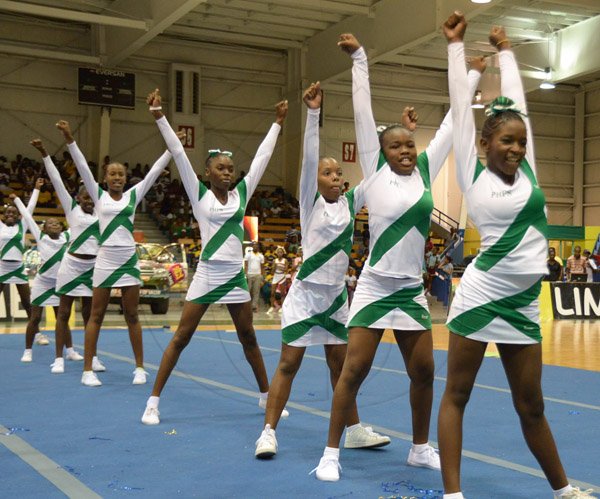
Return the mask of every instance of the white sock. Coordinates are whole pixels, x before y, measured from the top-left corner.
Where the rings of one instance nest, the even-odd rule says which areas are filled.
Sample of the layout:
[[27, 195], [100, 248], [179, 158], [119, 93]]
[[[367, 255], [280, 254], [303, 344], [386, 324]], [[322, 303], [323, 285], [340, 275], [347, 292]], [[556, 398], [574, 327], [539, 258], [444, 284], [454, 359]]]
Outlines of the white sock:
[[361, 427], [361, 425], [362, 424], [358, 423], [347, 427], [347, 433], [349, 433], [355, 430], [356, 429]]
[[160, 397], [156, 396], [150, 396], [147, 402], [147, 407], [151, 407], [157, 409], [159, 405], [159, 403]]
[[568, 484], [568, 485], [562, 488], [557, 490], [553, 490], [554, 496], [555, 498], [559, 498], [563, 495], [571, 491], [573, 488], [571, 484]]
[[98, 362], [99, 360], [97, 356], [93, 356], [93, 358], [92, 362], [96, 361]]
[[260, 392], [260, 399], [265, 400], [267, 400], [268, 396], [268, 392]]
[[24, 353], [32, 353], [32, 349], [31, 348], [27, 349], [27, 347], [24, 351]]
[[429, 446], [429, 444], [428, 443], [422, 444], [414, 444], [413, 442], [412, 446], [412, 450], [417, 453], [421, 453], [426, 451]]
[[458, 492], [456, 493], [448, 494], [444, 494], [443, 497], [443, 499], [464, 499], [462, 492]]
[[339, 460], [339, 455], [340, 451], [339, 448], [337, 448], [325, 447], [323, 455], [325, 458], [325, 456], [334, 457], [338, 460]]

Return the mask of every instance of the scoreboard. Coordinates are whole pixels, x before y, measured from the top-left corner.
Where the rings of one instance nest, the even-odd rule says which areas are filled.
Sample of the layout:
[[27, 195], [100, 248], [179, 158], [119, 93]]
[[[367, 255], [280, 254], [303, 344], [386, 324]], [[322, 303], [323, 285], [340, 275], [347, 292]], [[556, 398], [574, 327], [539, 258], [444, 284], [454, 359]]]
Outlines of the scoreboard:
[[135, 74], [112, 70], [88, 68], [78, 68], [78, 100], [80, 104], [87, 104], [111, 107], [115, 107], [131, 109], [135, 109]]

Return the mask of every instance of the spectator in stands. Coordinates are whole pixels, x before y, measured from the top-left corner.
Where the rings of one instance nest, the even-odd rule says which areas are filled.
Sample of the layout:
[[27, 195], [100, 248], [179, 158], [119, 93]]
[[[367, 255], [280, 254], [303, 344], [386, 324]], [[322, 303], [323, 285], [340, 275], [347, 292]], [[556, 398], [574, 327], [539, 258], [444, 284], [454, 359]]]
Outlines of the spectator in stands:
[[292, 254], [294, 257], [297, 253], [299, 248], [298, 240], [298, 236], [297, 235], [293, 235], [290, 240], [288, 246], [287, 251], [288, 249], [288, 254]]
[[597, 265], [589, 250], [583, 250], [583, 254], [586, 259], [586, 268], [585, 266], [587, 277], [587, 282], [589, 283], [594, 281], [593, 275], [598, 269]]
[[567, 280], [571, 282], [585, 282], [587, 279], [587, 275], [586, 268], [587, 260], [581, 253], [581, 246], [575, 246], [573, 255], [569, 256], [567, 260], [566, 271]]
[[57, 206], [54, 202], [53, 190], [51, 188], [47, 179], [43, 179], [44, 183], [41, 187], [39, 196], [38, 201], [38, 205], [41, 207], [52, 208]]
[[452, 257], [447, 254], [437, 268], [437, 274], [440, 279], [445, 280], [451, 280], [454, 268], [452, 262]]
[[434, 276], [438, 266], [440, 262], [438, 252], [437, 246], [433, 246], [432, 250], [425, 255], [425, 261], [427, 273], [426, 291], [425, 294], [427, 296], [431, 296], [431, 288]]
[[144, 173], [143, 175], [141, 164], [137, 163], [133, 170], [131, 172], [129, 178], [129, 184], [134, 185], [138, 183], [144, 178]]
[[348, 303], [350, 306], [356, 287], [357, 279], [356, 272], [355, 268], [349, 266], [346, 274], [345, 279], [346, 287], [348, 295]]
[[260, 290], [264, 280], [264, 268], [265, 258], [261, 251], [260, 244], [255, 241], [252, 245], [252, 251], [247, 254], [244, 259], [244, 267], [248, 281], [248, 285], [252, 303], [252, 308], [253, 312], [258, 312], [258, 305]]
[[563, 277], [563, 268], [562, 261], [556, 256], [556, 252], [554, 247], [550, 247], [548, 251], [548, 256], [547, 263], [549, 274], [544, 276], [544, 280], [549, 281], [562, 281]]
[[292, 242], [294, 237], [296, 237], [296, 242], [300, 242], [300, 231], [296, 223], [292, 222], [289, 229], [286, 233], [286, 239], [285, 237], [286, 242], [290, 243]]

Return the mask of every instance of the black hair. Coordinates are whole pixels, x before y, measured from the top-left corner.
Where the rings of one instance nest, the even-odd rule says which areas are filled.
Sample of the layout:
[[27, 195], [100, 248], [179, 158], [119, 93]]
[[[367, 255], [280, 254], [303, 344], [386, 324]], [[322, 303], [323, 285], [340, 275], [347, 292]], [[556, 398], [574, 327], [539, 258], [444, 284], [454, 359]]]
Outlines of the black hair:
[[402, 125], [400, 124], [395, 123], [388, 126], [380, 132], [379, 137], [379, 139], [380, 147], [383, 148], [383, 140], [385, 136], [386, 135], [392, 131], [395, 130], [399, 129], [405, 131], [410, 134], [412, 135], [412, 132]]

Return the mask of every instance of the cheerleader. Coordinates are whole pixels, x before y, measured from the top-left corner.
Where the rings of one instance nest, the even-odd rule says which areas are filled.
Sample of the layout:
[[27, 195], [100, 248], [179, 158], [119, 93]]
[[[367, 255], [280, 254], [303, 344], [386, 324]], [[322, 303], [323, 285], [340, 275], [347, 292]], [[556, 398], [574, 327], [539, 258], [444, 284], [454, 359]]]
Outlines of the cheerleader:
[[[407, 110], [412, 123], [408, 129], [398, 125], [388, 126], [378, 137], [371, 107], [366, 53], [352, 34], [342, 34], [338, 45], [353, 58], [353, 97], [356, 130], [361, 166], [368, 185], [364, 192], [369, 212], [369, 256], [361, 273], [349, 312], [349, 336], [348, 351], [340, 378], [334, 392], [327, 447], [315, 471], [318, 480], [339, 481], [339, 444], [346, 421], [354, 406], [358, 390], [369, 371], [384, 330], [392, 329], [405, 363], [410, 382], [410, 401], [412, 413], [413, 442], [407, 461], [409, 465], [434, 469], [440, 469], [439, 456], [428, 441], [433, 392], [434, 365], [430, 315], [422, 284], [422, 271], [425, 240], [428, 235], [433, 204], [431, 186], [444, 163], [452, 145], [452, 126], [450, 113], [446, 116], [434, 138], [424, 152], [418, 155], [411, 129], [416, 128], [416, 116], [411, 108]], [[480, 75], [479, 71], [474, 71], [471, 83], [474, 92]]]
[[[21, 303], [29, 319], [31, 316], [30, 291], [27, 277], [23, 263], [23, 256], [25, 245], [25, 230], [18, 207], [12, 205], [5, 206], [3, 220], [0, 220], [0, 295], [8, 285], [15, 283]], [[38, 178], [27, 206], [28, 213], [33, 213], [39, 196], [40, 189], [43, 184], [43, 179]], [[32, 362], [31, 344], [26, 349], [21, 362]]]
[[[14, 193], [10, 196], [24, 220], [27, 227], [35, 239], [40, 256], [41, 264], [31, 287], [31, 309], [25, 337], [26, 346], [21, 362], [32, 362], [32, 347], [35, 335], [39, 332], [39, 326], [44, 306], [52, 306], [56, 317], [58, 313], [59, 298], [56, 292], [56, 276], [61, 261], [64, 255], [70, 232], [64, 230], [62, 223], [54, 218], [50, 218], [44, 222], [42, 231], [38, 226], [32, 215], [21, 201]], [[50, 372], [62, 372], [53, 364]]]
[[[64, 372], [64, 363], [63, 350], [66, 345], [66, 359], [80, 361], [84, 358], [73, 349], [69, 320], [73, 303], [76, 297], [81, 297], [81, 312], [85, 329], [89, 320], [92, 297], [92, 275], [98, 248], [99, 230], [98, 219], [94, 211], [94, 203], [85, 186], [81, 186], [77, 195], [73, 199], [65, 187], [59, 172], [40, 139], [34, 139], [30, 144], [40, 152], [46, 170], [62, 205], [69, 228], [71, 238], [58, 270], [56, 278], [56, 291], [59, 296], [58, 314], [56, 320], [56, 356], [51, 372], [56, 374]], [[104, 372], [105, 368], [93, 351], [92, 370]]]
[[[303, 233], [303, 247], [307, 257], [299, 271], [283, 304], [282, 325], [282, 344], [280, 361], [270, 386], [263, 431], [256, 443], [255, 456], [259, 458], [269, 458], [276, 454], [278, 445], [275, 433], [280, 415], [289, 397], [293, 380], [300, 367], [307, 346], [323, 344], [333, 389], [338, 381], [346, 353], [348, 304], [344, 276], [352, 243], [355, 215], [364, 205], [364, 183], [342, 195], [343, 178], [341, 168], [336, 160], [330, 157], [319, 159], [319, 119], [322, 96], [320, 83], [311, 85], [304, 93], [303, 99], [308, 108], [304, 145], [304, 154], [300, 183], [300, 216]], [[369, 448], [385, 446], [390, 443], [389, 437], [377, 434], [369, 427], [361, 426], [355, 402], [348, 415], [345, 448]]]
[[280, 304], [276, 299], [276, 293], [278, 285], [284, 282], [288, 271], [289, 263], [285, 255], [285, 250], [282, 246], [278, 246], [275, 251], [275, 257], [272, 264], [273, 277], [271, 283], [270, 306], [267, 312], [268, 316], [275, 311], [281, 312]]
[[460, 479], [463, 415], [488, 343], [495, 342], [500, 354], [525, 439], [551, 485], [555, 498], [592, 498], [591, 491], [582, 491], [570, 485], [560, 460], [552, 434], [544, 414], [544, 404], [541, 386], [542, 355], [538, 300], [543, 276], [547, 273], [545, 258], [547, 246], [546, 231], [545, 199], [537, 181], [531, 129], [517, 63], [503, 27], [492, 27], [489, 41], [499, 52], [502, 96], [493, 101], [487, 111], [480, 144], [486, 157], [486, 167], [478, 160], [475, 142], [476, 131], [471, 106], [472, 92], [468, 89], [463, 40], [467, 24], [462, 14], [454, 13], [443, 26], [448, 43], [448, 77], [454, 128], [454, 147], [459, 185], [466, 198], [468, 213], [481, 235], [481, 251], [463, 275], [449, 313], [448, 324], [450, 331], [447, 381], [439, 412], [438, 430], [445, 498], [462, 498]]
[[139, 290], [141, 283], [139, 265], [133, 233], [133, 224], [136, 207], [170, 161], [171, 155], [167, 150], [155, 163], [143, 180], [124, 192], [127, 172], [124, 165], [115, 162], [107, 164], [104, 174], [107, 190], [102, 189], [94, 178], [82, 153], [74, 140], [68, 123], [62, 120], [57, 123], [57, 128], [62, 132], [73, 160], [88, 192], [94, 203], [99, 222], [100, 237], [99, 242], [100, 246], [94, 266], [92, 281], [93, 289], [91, 311], [90, 317], [85, 329], [84, 365], [81, 383], [87, 386], [101, 386], [101, 382], [93, 370], [93, 359], [96, 349], [100, 330], [109, 301], [112, 287], [121, 289], [123, 310], [135, 359], [136, 366], [134, 373], [133, 384], [145, 384], [147, 374], [143, 367], [143, 354], [142, 331], [138, 316]]
[[154, 425], [159, 424], [159, 397], [182, 351], [188, 344], [206, 310], [213, 302], [226, 304], [234, 324], [246, 358], [252, 369], [260, 391], [259, 407], [266, 408], [269, 384], [263, 360], [255, 335], [251, 302], [243, 267], [243, 255], [242, 246], [243, 232], [242, 223], [247, 204], [259, 183], [274, 149], [282, 125], [287, 114], [287, 100], [276, 105], [276, 119], [259, 148], [248, 172], [233, 190], [229, 190], [234, 180], [234, 167], [231, 151], [209, 150], [205, 173], [210, 183], [210, 189], [200, 182], [181, 144], [161, 111], [161, 98], [157, 90], [149, 95], [148, 102], [159, 129], [173, 156], [192, 206], [194, 215], [199, 224], [203, 248], [195, 275], [187, 294], [180, 322], [174, 335], [164, 352], [152, 392], [141, 420], [143, 424]]

